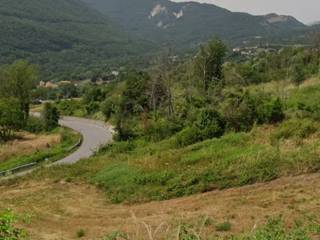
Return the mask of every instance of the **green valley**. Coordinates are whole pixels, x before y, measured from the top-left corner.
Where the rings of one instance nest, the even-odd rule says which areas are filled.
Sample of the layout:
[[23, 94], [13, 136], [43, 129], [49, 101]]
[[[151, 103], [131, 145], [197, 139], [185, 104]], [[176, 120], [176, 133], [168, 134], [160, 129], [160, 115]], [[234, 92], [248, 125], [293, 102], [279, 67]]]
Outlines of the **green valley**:
[[[201, 1], [189, 2], [162, 0], [28, 0], [3, 0], [0, 4], [0, 240], [68, 240], [77, 239], [100, 240], [315, 240], [320, 238], [320, 40], [319, 24], [306, 25], [292, 16], [275, 14], [255, 15], [232, 11]], [[265, 5], [286, 13], [280, 6], [268, 1]], [[283, 2], [286, 9], [297, 10], [297, 6]], [[242, 6], [255, 7], [244, 2]], [[236, 8], [238, 1], [231, 4]]]

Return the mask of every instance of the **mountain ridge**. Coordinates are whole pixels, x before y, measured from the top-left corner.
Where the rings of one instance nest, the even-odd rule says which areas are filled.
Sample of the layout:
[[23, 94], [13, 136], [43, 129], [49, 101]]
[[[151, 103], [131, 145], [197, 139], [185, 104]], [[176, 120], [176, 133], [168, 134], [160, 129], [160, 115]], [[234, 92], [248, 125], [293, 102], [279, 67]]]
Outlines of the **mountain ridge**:
[[256, 36], [261, 36], [267, 40], [287, 41], [292, 39], [293, 33], [307, 27], [292, 16], [270, 15], [257, 16], [239, 12], [233, 12], [227, 9], [219, 7], [213, 4], [193, 2], [174, 2], [167, 0], [133, 0], [129, 2], [125, 0], [82, 0], [90, 6], [110, 17], [110, 19], [122, 27], [122, 29], [130, 34], [143, 36], [143, 38], [159, 43], [170, 43], [176, 46], [187, 45], [188, 47], [197, 45], [213, 37], [217, 37], [236, 45]]
[[27, 1], [21, 0], [2, 0], [0, 3], [0, 42], [1, 46], [0, 53], [0, 64], [10, 63], [18, 59], [27, 59], [32, 62], [40, 65], [45, 79], [81, 77], [89, 77], [91, 73], [81, 76], [78, 75], [88, 71], [93, 71], [113, 62], [125, 60], [131, 56], [136, 56], [145, 49], [151, 47], [145, 42], [137, 41], [119, 30], [106, 16], [91, 8], [81, 1], [73, 0], [58, 0], [54, 1], [48, 0], [31, 0]]

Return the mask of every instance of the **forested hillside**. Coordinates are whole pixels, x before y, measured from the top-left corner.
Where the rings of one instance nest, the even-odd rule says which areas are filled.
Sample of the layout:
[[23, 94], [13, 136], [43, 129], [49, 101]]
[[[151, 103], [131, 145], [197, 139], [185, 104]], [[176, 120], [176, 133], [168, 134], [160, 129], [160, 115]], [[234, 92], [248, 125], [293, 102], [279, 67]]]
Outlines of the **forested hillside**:
[[157, 55], [159, 49], [168, 48], [174, 53], [184, 53], [215, 37], [222, 39], [230, 46], [266, 44], [273, 43], [304, 43], [307, 35], [306, 31], [311, 29], [290, 16], [281, 16], [274, 14], [263, 16], [255, 16], [244, 13], [235, 13], [214, 5], [194, 3], [176, 3], [166, 0], [81, 0], [58, 0], [54, 1], [46, 0], [2, 0], [0, 4], [0, 64], [10, 64], [18, 59], [25, 59], [40, 66], [42, 80], [81, 79], [87, 79], [121, 66], [145, 68], [150, 62], [150, 57]]
[[142, 36], [147, 39], [174, 47], [185, 48], [196, 46], [201, 43], [206, 41], [213, 37], [217, 37], [236, 45], [241, 44], [245, 41], [267, 43], [265, 42], [278, 43], [298, 42], [302, 31], [306, 30], [306, 26], [292, 17], [288, 16], [281, 16], [274, 14], [263, 16], [255, 16], [245, 13], [236, 13], [211, 4], [201, 4], [194, 2], [175, 3], [168, 0], [135, 0], [131, 1], [123, 0], [83, 0], [101, 12], [106, 14], [114, 21], [123, 27], [123, 29], [131, 34]]
[[10, 63], [18, 59], [27, 59], [41, 66], [44, 78], [70, 78], [74, 77], [78, 78], [90, 76], [95, 69], [99, 69], [107, 64], [111, 65], [117, 62], [126, 60], [132, 56], [136, 56], [148, 49], [151, 45], [140, 42], [135, 42], [126, 35], [122, 33], [103, 15], [89, 8], [84, 4], [79, 1], [73, 0], [58, 0], [54, 1], [46, 0], [31, 0], [27, 1], [21, 0], [4, 0], [0, 2], [0, 63]]

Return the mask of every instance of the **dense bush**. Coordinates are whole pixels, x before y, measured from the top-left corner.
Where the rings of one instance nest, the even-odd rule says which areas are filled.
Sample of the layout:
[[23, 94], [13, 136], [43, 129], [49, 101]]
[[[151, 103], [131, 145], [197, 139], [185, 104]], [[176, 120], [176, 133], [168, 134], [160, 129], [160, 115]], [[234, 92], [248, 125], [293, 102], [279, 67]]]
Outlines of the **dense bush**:
[[85, 110], [86, 108], [86, 113], [89, 115], [93, 115], [95, 113], [99, 111], [100, 107], [99, 103], [97, 102], [91, 102], [87, 104], [86, 103]]
[[201, 141], [217, 137], [221, 137], [224, 133], [225, 129], [225, 123], [224, 121], [218, 112], [212, 109], [205, 109], [200, 112], [197, 121], [193, 125], [186, 128], [176, 135], [175, 139], [177, 146], [186, 146]]
[[194, 126], [192, 126], [184, 129], [179, 133], [175, 136], [176, 145], [181, 147], [193, 144], [201, 140], [202, 138], [200, 129]]
[[285, 117], [282, 101], [278, 98], [275, 98], [264, 93], [259, 91], [254, 93], [240, 89], [225, 91], [224, 100], [220, 105], [220, 108], [225, 121], [227, 129], [237, 131], [246, 131], [250, 130], [255, 123], [263, 124], [266, 123], [274, 123], [281, 122]]
[[225, 91], [224, 96], [225, 94], [224, 101], [220, 105], [221, 111], [224, 119], [226, 123], [227, 130], [242, 131], [246, 131], [250, 130], [254, 123], [256, 119], [255, 106], [255, 102], [253, 98], [248, 91], [238, 90], [233, 90]]
[[82, 117], [86, 115], [86, 111], [85, 106], [82, 101], [76, 100], [63, 100], [55, 102], [55, 105], [58, 109], [61, 115], [68, 116], [77, 116]]
[[146, 129], [144, 133], [145, 137], [149, 140], [155, 141], [159, 141], [169, 137], [173, 135], [177, 132], [182, 129], [182, 127], [180, 123], [174, 119], [170, 119], [170, 120], [163, 118], [155, 120], [151, 120], [148, 124], [148, 126]]
[[261, 124], [268, 123], [274, 123], [281, 122], [285, 117], [284, 111], [283, 109], [283, 105], [280, 99], [279, 98], [265, 97], [262, 102], [257, 102], [256, 105], [257, 122]]
[[42, 119], [38, 117], [30, 116], [24, 129], [25, 130], [32, 133], [39, 133], [46, 130], [45, 129], [44, 123]]
[[87, 103], [101, 101], [105, 98], [105, 95], [101, 88], [97, 86], [92, 86], [88, 85], [86, 89], [84, 89], [84, 93], [83, 98], [84, 102]]
[[123, 121], [123, 119], [117, 116], [115, 130], [116, 130], [116, 134], [114, 135], [114, 139], [117, 141], [126, 141], [131, 140], [137, 136], [137, 134], [135, 130], [132, 126], [131, 122]]
[[291, 119], [282, 123], [272, 137], [275, 139], [283, 139], [296, 138], [301, 139], [307, 137], [312, 134], [318, 131], [318, 127], [319, 125], [314, 121], [310, 119]]
[[1, 214], [0, 215], [0, 239], [3, 240], [23, 240], [27, 239], [27, 235], [25, 231], [21, 229], [15, 227], [14, 224], [16, 221], [16, 217], [10, 212], [5, 212]]
[[110, 119], [114, 113], [115, 114], [117, 112], [119, 104], [119, 97], [112, 97], [108, 98], [101, 103], [100, 108], [101, 112], [103, 113], [106, 118], [106, 119]]
[[49, 103], [45, 103], [43, 110], [41, 114], [42, 122], [43, 120], [44, 128], [48, 131], [49, 131], [57, 127], [58, 127], [59, 123], [60, 114], [59, 114], [58, 110], [53, 104]]
[[200, 130], [201, 136], [200, 136], [203, 140], [212, 138], [216, 137], [220, 137], [224, 134], [225, 128], [225, 123], [224, 121], [218, 112], [212, 109], [204, 109], [200, 114], [199, 120], [195, 123], [195, 126]]

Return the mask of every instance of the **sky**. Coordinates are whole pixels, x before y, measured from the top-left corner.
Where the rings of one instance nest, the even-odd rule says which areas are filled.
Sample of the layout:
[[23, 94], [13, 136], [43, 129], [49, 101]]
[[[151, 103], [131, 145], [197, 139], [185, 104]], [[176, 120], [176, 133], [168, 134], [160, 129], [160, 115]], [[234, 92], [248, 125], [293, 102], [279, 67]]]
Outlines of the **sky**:
[[[317, 21], [320, 21], [320, 0], [192, 0], [194, 1], [212, 3], [217, 5], [228, 9], [234, 11], [246, 12], [258, 15], [270, 13], [276, 13], [286, 15], [290, 15], [295, 17], [299, 20], [307, 24]], [[178, 2], [183, 2], [187, 0], [172, 0]]]

